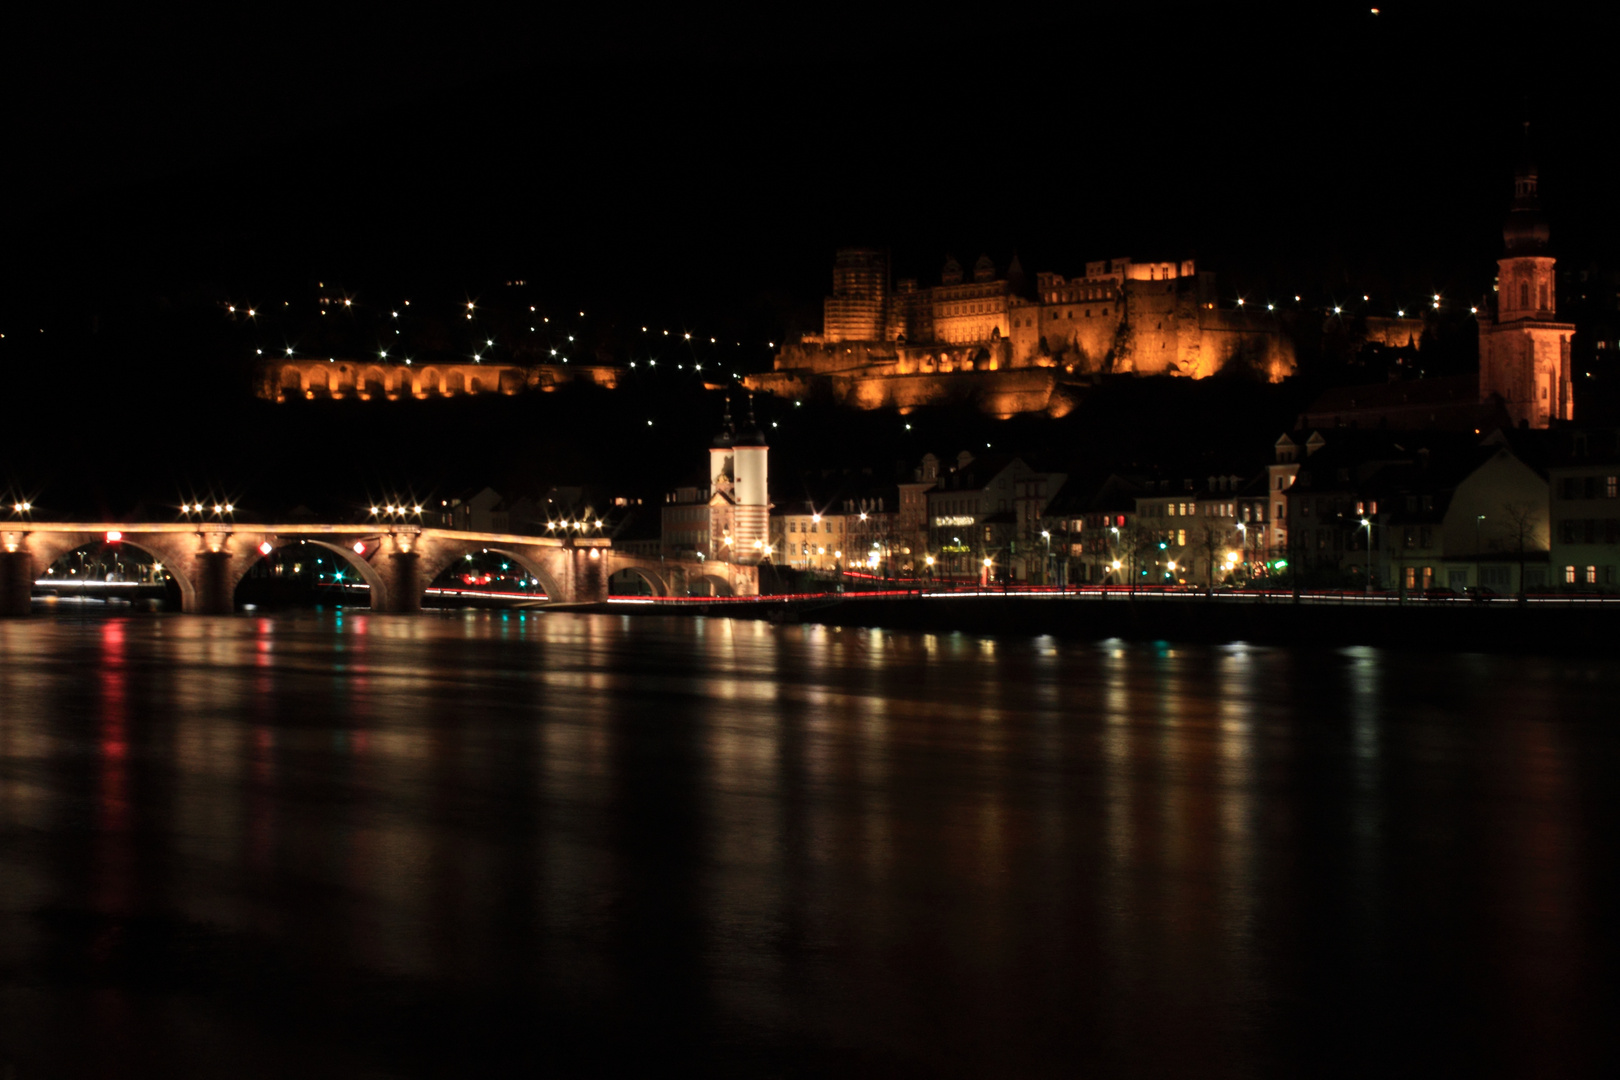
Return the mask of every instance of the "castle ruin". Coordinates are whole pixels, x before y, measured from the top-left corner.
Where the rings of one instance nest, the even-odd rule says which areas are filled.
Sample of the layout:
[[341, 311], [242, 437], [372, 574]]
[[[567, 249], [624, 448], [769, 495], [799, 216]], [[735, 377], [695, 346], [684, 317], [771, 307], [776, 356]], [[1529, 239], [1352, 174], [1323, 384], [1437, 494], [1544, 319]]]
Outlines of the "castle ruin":
[[886, 255], [875, 249], [844, 249], [835, 254], [833, 295], [824, 299], [823, 330], [782, 347], [770, 373], [745, 379], [751, 389], [798, 397], [819, 386], [857, 408], [910, 407], [970, 398], [995, 415], [1042, 411], [1058, 416], [1074, 406], [1074, 395], [1065, 391], [1109, 374], [1173, 375], [1202, 379], [1235, 365], [1275, 382], [1293, 373], [1294, 347], [1274, 313], [1219, 306], [1213, 275], [1188, 261], [1140, 263], [1124, 258], [1091, 262], [1074, 278], [1039, 272], [1031, 287], [1015, 257], [1003, 274], [988, 257], [979, 257], [969, 278], [955, 257], [946, 260], [938, 286], [922, 287], [913, 278], [891, 283]]

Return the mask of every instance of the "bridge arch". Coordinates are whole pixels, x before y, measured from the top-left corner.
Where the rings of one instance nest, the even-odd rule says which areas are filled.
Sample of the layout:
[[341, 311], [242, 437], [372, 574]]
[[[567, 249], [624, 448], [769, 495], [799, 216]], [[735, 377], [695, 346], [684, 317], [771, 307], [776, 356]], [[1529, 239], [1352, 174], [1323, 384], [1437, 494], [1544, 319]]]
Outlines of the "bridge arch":
[[[137, 539], [127, 536], [115, 543], [147, 554], [174, 580], [180, 592], [183, 611], [191, 611], [195, 609], [197, 592], [188, 554], [184, 546], [173, 542], [166, 535], [158, 534]], [[32, 573], [36, 580], [45, 576], [46, 570], [58, 561], [82, 548], [110, 544], [104, 533], [76, 533], [32, 534], [29, 549], [33, 561]]]
[[670, 587], [662, 577], [647, 567], [633, 563], [621, 562], [614, 569], [609, 578], [609, 592], [612, 592], [611, 586], [613, 578], [621, 578], [621, 575], [630, 575], [648, 585], [653, 596], [666, 597], [670, 595]]
[[368, 603], [373, 610], [385, 611], [390, 609], [387, 583], [375, 567], [365, 558], [348, 547], [330, 541], [309, 537], [270, 537], [261, 542], [271, 544], [271, 550], [267, 553], [260, 547], [251, 548], [251, 556], [238, 568], [233, 569], [229, 583], [230, 594], [233, 599], [242, 582], [254, 567], [285, 548], [303, 546], [318, 547], [337, 556], [358, 574], [368, 587]]
[[532, 579], [540, 584], [545, 593], [547, 604], [556, 603], [567, 599], [570, 595], [551, 571], [531, 553], [525, 553], [516, 546], [502, 546], [483, 543], [466, 543], [447, 548], [431, 561], [425, 561], [421, 569], [420, 584], [424, 591], [443, 574], [475, 552], [495, 554], [512, 560]]
[[724, 577], [709, 573], [689, 576], [687, 590], [688, 596], [735, 596], [732, 584]]

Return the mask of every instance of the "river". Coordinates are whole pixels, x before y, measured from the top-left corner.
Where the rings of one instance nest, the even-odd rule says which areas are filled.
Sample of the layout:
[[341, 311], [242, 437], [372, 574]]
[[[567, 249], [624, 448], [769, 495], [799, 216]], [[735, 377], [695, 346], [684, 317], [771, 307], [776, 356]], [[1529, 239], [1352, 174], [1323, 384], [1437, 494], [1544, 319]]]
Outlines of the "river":
[[1613, 1075], [1620, 877], [1620, 667], [1599, 659], [988, 638], [679, 617], [470, 612], [401, 617], [328, 610], [266, 617], [46, 616], [0, 623], [0, 1076], [475, 1076], [542, 1070], [554, 1075], [983, 1076]]

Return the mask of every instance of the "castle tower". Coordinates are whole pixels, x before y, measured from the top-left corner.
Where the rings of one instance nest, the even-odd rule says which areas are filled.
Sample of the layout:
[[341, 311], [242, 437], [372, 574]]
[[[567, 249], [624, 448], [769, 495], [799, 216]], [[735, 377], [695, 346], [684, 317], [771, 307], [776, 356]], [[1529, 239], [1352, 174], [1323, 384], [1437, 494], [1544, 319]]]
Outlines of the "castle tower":
[[884, 341], [888, 320], [888, 275], [887, 260], [883, 252], [873, 249], [839, 249], [835, 255], [833, 295], [824, 299], [824, 340], [829, 343], [848, 341]]
[[1570, 343], [1576, 327], [1556, 321], [1555, 261], [1548, 249], [1549, 227], [1539, 205], [1537, 167], [1527, 162], [1517, 169], [1514, 199], [1503, 226], [1505, 252], [1499, 263], [1495, 319], [1480, 317], [1480, 401], [1499, 396], [1516, 425], [1544, 429], [1554, 420], [1573, 420], [1574, 413], [1570, 369]]
[[768, 448], [763, 433], [754, 419], [752, 395], [750, 393], [747, 418], [743, 428], [735, 436], [733, 448], [733, 561], [743, 564], [757, 564], [764, 556], [764, 546], [769, 543]]

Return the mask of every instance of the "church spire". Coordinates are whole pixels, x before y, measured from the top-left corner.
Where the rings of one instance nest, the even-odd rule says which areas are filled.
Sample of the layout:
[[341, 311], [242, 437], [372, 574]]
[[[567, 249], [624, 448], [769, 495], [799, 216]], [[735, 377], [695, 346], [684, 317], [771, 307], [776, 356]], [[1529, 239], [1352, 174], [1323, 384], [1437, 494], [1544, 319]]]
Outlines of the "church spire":
[[1506, 252], [1509, 256], [1537, 254], [1546, 250], [1550, 236], [1550, 230], [1546, 219], [1541, 210], [1538, 193], [1538, 170], [1531, 153], [1530, 126], [1527, 120], [1523, 126], [1524, 135], [1519, 162], [1515, 171], [1514, 199], [1504, 222], [1503, 233]]
[[735, 431], [730, 409], [731, 400], [728, 393], [725, 399], [725, 407], [722, 424], [722, 430], [714, 439], [712, 445], [717, 448], [731, 447], [735, 441]]

